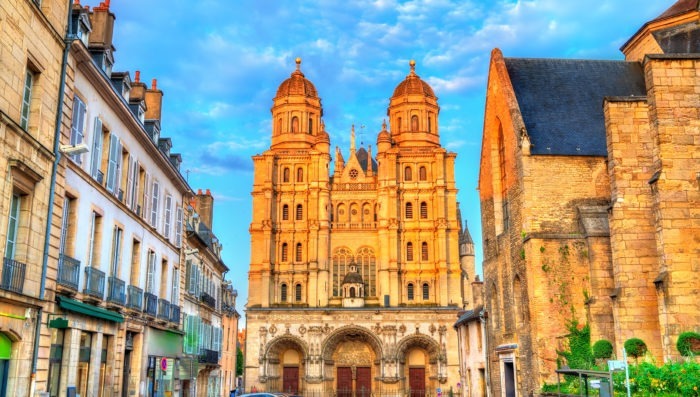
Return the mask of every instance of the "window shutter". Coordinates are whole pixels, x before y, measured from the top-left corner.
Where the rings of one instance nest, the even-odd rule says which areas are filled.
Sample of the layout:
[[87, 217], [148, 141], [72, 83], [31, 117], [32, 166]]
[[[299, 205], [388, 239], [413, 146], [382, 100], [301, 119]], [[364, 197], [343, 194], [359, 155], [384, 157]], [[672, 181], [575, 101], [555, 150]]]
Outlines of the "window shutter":
[[130, 172], [132, 180], [131, 184], [132, 184], [131, 192], [132, 190], [131, 203], [131, 209], [136, 210], [138, 203], [139, 181], [139, 164], [136, 159], [132, 157], [131, 161]]
[[176, 223], [175, 228], [176, 226], [175, 235], [175, 244], [177, 247], [181, 247], [182, 239], [182, 230], [183, 224], [182, 226], [183, 218], [183, 210], [181, 207], [179, 203], [177, 204], [176, 215]]
[[103, 140], [102, 129], [102, 123], [100, 119], [96, 116], [94, 127], [93, 146], [91, 160], [91, 176], [96, 179], [98, 178], [98, 174], [100, 170], [101, 165]]
[[117, 159], [116, 161], [118, 146], [118, 137], [114, 134], [110, 135], [109, 152], [108, 160], [107, 177], [107, 185], [106, 183], [107, 190], [113, 193], [115, 192], [115, 186], [117, 167]]
[[126, 204], [128, 208], [133, 209], [133, 196], [135, 196], [133, 183], [134, 179], [134, 172], [133, 174], [134, 166], [135, 161], [133, 156], [129, 155], [128, 161], [128, 165], [126, 187]]
[[154, 179], [152, 185], [151, 210], [150, 223], [152, 227], [157, 227], [158, 214], [159, 206], [159, 182]]
[[143, 190], [143, 200], [142, 217], [144, 220], [148, 220], [150, 215], [149, 209], [150, 207], [150, 173], [145, 173], [144, 183]]
[[164, 220], [164, 230], [163, 232], [166, 239], [170, 240], [171, 234], [171, 228], [172, 196], [168, 194], [165, 199]]
[[[84, 126], [85, 122], [86, 106], [79, 97], [75, 96], [74, 101], [73, 114], [71, 130], [70, 144], [74, 146], [83, 142], [84, 138]], [[82, 154], [70, 156], [77, 164], [82, 164]]]

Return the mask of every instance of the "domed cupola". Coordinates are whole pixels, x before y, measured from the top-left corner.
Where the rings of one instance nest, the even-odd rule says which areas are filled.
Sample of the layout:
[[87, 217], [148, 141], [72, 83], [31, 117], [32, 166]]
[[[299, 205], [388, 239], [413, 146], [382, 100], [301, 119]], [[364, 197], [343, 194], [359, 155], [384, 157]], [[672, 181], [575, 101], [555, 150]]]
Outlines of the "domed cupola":
[[439, 146], [438, 121], [439, 108], [436, 96], [431, 86], [421, 79], [415, 72], [415, 61], [409, 61], [410, 71], [404, 80], [397, 85], [391, 98], [387, 114], [390, 120], [391, 135], [394, 141], [399, 147], [420, 146], [429, 146], [434, 147]]
[[280, 85], [275, 96], [271, 110], [273, 122], [272, 140], [271, 149], [291, 149], [312, 148], [317, 141], [316, 137], [321, 130], [322, 105], [316, 89], [313, 83], [307, 79], [300, 69], [301, 59], [296, 57], [296, 70], [285, 80]]
[[364, 282], [362, 276], [357, 271], [357, 265], [352, 261], [349, 266], [349, 271], [343, 279], [342, 284], [343, 307], [364, 307], [364, 298], [365, 294], [364, 287]]

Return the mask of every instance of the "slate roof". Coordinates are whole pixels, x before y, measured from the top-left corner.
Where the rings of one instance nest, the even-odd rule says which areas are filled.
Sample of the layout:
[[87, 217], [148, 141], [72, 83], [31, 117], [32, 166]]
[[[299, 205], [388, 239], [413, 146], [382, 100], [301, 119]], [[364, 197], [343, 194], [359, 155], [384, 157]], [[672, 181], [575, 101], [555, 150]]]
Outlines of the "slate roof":
[[356, 152], [356, 157], [363, 171], [368, 172], [368, 160], [372, 160], [371, 161], [372, 171], [376, 172], [378, 167], [377, 162], [373, 159], [369, 159], [369, 153], [364, 147], [360, 147]]
[[483, 310], [483, 306], [478, 306], [472, 310], [469, 310], [460, 315], [457, 321], [453, 326], [456, 329], [460, 325], [480, 318], [481, 313]]
[[605, 156], [607, 152], [603, 108], [603, 99], [607, 96], [645, 96], [646, 92], [642, 68], [638, 62], [587, 60], [511, 58], [505, 58], [506, 66], [527, 131], [530, 137], [532, 154]]
[[700, 10], [700, 0], [679, 0], [651, 22], [657, 21], [663, 19], [671, 17], [695, 10]]

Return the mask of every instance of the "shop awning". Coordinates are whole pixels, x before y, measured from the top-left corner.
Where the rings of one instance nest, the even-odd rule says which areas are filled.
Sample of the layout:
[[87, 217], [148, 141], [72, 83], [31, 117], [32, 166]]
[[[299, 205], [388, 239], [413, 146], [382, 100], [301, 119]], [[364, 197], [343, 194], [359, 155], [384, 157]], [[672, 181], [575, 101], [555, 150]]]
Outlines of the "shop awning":
[[57, 299], [60, 307], [63, 309], [93, 317], [115, 322], [120, 323], [124, 322], [124, 317], [120, 314], [116, 312], [68, 298], [60, 295]]

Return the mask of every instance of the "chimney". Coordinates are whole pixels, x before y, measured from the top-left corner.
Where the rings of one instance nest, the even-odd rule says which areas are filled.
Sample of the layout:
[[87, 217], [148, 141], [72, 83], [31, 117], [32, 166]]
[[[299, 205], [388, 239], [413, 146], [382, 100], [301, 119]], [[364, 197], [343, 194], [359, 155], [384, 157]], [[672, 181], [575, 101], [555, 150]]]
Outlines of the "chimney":
[[110, 0], [101, 2], [99, 6], [93, 7], [90, 17], [90, 21], [92, 28], [89, 40], [89, 47], [92, 48], [114, 51], [113, 42], [112, 44], [115, 15], [109, 10]]
[[145, 118], [149, 120], [161, 120], [161, 113], [163, 92], [157, 88], [157, 80], [152, 78], [151, 88], [145, 91], [145, 98], [147, 111], [146, 112]]
[[213, 230], [213, 209], [214, 199], [209, 189], [206, 189], [206, 191], [204, 194], [199, 188], [196, 196], [196, 200], [195, 211], [199, 214], [201, 222], [208, 226], [210, 230]]
[[483, 282], [479, 281], [478, 277], [478, 275], [473, 283], [472, 281], [472, 291], [474, 303], [473, 301], [473, 307], [475, 308], [479, 306], [483, 306], [484, 302], [483, 297]]
[[140, 80], [140, 70], [136, 70], [134, 75], [134, 79], [131, 85], [130, 95], [129, 100], [131, 102], [139, 102], [144, 100], [145, 96], [146, 89], [146, 85]]

